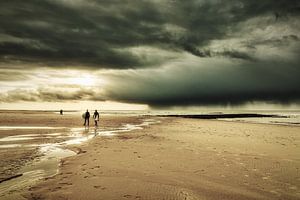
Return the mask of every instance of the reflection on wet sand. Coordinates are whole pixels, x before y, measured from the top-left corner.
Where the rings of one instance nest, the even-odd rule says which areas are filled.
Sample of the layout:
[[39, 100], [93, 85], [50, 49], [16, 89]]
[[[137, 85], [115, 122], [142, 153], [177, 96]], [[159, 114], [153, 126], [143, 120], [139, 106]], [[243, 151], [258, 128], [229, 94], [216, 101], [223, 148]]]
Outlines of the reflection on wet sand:
[[24, 129], [63, 129], [66, 127], [53, 127], [37, 126], [0, 126], [0, 130], [9, 130]]

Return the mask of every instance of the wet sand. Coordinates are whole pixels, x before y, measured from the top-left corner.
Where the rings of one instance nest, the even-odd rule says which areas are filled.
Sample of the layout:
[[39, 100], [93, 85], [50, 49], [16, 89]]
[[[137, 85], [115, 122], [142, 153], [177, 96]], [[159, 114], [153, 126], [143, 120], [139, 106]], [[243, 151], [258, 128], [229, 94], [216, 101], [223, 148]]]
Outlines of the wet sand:
[[300, 199], [300, 161], [299, 156], [300, 152], [299, 141], [300, 127], [236, 122], [196, 119], [174, 118], [156, 118], [160, 123], [145, 127], [141, 130], [136, 130], [111, 137], [99, 137], [77, 146], [80, 150], [80, 154], [63, 159], [59, 173], [55, 176], [43, 179], [38, 185], [31, 188], [26, 194], [27, 199], [103, 199], [108, 200], [113, 199], [117, 200], [124, 199], [210, 199], [234, 199], [238, 200], [257, 199]]
[[24, 199], [21, 194], [25, 192], [29, 187], [34, 185], [42, 178], [48, 177], [57, 174], [59, 162], [62, 158], [78, 154], [83, 152], [77, 145], [99, 136], [100, 137], [106, 137], [114, 134], [142, 128], [142, 126], [147, 125], [147, 120], [142, 117], [132, 116], [101, 116], [100, 127], [94, 127], [94, 121], [90, 122], [90, 128], [84, 128], [82, 125], [83, 121], [81, 117], [80, 113], [70, 113], [62, 116], [52, 112], [10, 111], [11, 112], [0, 111], [0, 157], [1, 161], [0, 166], [0, 199]]

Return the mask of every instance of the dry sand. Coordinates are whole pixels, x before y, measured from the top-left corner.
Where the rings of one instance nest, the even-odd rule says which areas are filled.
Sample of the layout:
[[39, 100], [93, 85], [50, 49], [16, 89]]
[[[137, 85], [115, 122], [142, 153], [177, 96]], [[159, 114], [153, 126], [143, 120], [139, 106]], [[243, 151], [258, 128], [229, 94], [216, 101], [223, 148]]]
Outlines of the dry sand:
[[[61, 165], [59, 174], [41, 181], [38, 185], [31, 188], [25, 196], [30, 199], [51, 199], [55, 200], [64, 199], [76, 200], [83, 199], [107, 200], [138, 199], [150, 200], [165, 199], [232, 199], [240, 200], [255, 199], [300, 199], [300, 176], [299, 172], [300, 162], [299, 158], [300, 152], [299, 141], [300, 127], [220, 121], [214, 120], [185, 119], [181, 118], [158, 118], [162, 123], [149, 126], [142, 130], [137, 130], [111, 137], [98, 137], [76, 147], [81, 149], [81, 153], [63, 160]], [[66, 125], [74, 126], [66, 120]]]

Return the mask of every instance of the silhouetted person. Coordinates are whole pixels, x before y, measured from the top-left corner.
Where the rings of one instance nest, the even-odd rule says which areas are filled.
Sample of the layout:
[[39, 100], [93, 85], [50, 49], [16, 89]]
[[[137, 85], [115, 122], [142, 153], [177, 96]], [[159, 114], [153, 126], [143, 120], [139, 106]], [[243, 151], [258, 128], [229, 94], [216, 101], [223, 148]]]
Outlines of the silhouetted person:
[[63, 110], [61, 109], [60, 111], [60, 115], [63, 115]]
[[95, 124], [95, 126], [98, 126], [98, 123], [97, 123], [99, 120], [99, 113], [97, 111], [96, 109], [93, 115], [94, 120]]
[[85, 112], [84, 119], [85, 119], [84, 126], [87, 126], [85, 125], [89, 126], [89, 122], [90, 114], [88, 110]]

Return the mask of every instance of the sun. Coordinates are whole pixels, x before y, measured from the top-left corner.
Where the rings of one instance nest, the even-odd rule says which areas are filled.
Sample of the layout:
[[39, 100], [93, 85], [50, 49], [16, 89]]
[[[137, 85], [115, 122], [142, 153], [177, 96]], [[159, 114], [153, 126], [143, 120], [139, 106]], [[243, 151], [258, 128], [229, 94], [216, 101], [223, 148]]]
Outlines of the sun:
[[85, 76], [79, 77], [75, 77], [70, 79], [69, 82], [69, 83], [83, 86], [92, 86], [94, 85], [96, 81], [94, 80], [96, 79], [90, 76], [86, 75]]

